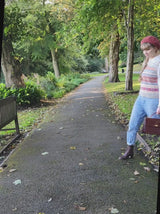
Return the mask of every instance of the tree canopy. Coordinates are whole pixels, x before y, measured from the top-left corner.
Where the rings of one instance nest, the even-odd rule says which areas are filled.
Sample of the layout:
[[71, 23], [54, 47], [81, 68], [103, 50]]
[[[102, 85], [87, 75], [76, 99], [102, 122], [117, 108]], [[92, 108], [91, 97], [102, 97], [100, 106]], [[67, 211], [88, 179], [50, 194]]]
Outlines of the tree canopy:
[[[19, 77], [19, 83], [22, 73], [26, 75], [36, 73], [43, 75], [48, 71], [54, 72], [57, 78], [63, 73], [71, 71], [75, 71], [84, 72], [94, 70], [91, 64], [95, 61], [98, 66], [104, 67], [104, 60], [100, 60], [107, 57], [109, 61], [110, 76], [109, 81], [114, 82], [119, 81], [118, 74], [118, 66], [123, 65], [127, 65], [126, 80], [126, 90], [132, 90], [132, 84], [133, 62], [142, 62], [143, 58], [139, 46], [140, 40], [145, 36], [149, 35], [160, 36], [160, 31], [159, 27], [160, 21], [160, 2], [156, 0], [151, 1], [147, 0], [84, 0], [29, 0], [14, 0], [10, 1], [6, 1], [5, 10], [4, 23], [3, 52], [7, 54], [7, 48], [13, 52], [8, 56], [2, 58], [2, 70], [6, 78], [6, 82], [11, 79], [11, 75], [5, 73], [9, 70], [16, 70], [15, 75], [15, 79]], [[13, 59], [6, 63], [5, 62], [7, 58]], [[15, 86], [17, 82], [12, 80], [9, 85], [14, 82]], [[20, 87], [23, 85], [21, 81]], [[10, 69], [6, 66], [10, 66]]]

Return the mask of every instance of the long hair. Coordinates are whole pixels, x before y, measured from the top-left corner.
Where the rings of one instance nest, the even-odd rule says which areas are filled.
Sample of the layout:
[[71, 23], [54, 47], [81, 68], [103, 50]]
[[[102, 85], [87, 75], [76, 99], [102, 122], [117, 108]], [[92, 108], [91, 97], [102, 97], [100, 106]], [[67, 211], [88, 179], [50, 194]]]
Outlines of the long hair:
[[[140, 77], [139, 79], [141, 82], [142, 78], [142, 74], [146, 67], [148, 63], [149, 59], [150, 58], [146, 57], [143, 62], [141, 71], [140, 72]], [[142, 44], [141, 45], [141, 49], [142, 51], [147, 50], [148, 50], [152, 47], [153, 48], [157, 48], [149, 43], [144, 43]], [[157, 50], [158, 52], [158, 49]]]

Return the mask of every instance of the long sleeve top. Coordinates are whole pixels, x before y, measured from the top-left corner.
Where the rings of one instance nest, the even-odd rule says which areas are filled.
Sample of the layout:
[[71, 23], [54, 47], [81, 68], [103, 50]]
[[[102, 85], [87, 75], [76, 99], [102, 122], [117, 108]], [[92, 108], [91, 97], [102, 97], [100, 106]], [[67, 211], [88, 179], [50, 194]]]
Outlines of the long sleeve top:
[[157, 56], [149, 60], [146, 67], [145, 68], [142, 74], [142, 78], [141, 83], [140, 90], [139, 94], [144, 97], [151, 98], [158, 98], [160, 101], [160, 92], [159, 94], [160, 88], [160, 55]]

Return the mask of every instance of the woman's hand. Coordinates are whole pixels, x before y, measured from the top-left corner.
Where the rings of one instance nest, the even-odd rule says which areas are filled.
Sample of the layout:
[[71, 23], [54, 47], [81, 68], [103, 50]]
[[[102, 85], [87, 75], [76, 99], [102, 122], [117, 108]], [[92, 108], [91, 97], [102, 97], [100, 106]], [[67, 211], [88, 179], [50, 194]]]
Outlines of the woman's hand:
[[158, 106], [156, 113], [156, 114], [160, 114], [160, 106]]

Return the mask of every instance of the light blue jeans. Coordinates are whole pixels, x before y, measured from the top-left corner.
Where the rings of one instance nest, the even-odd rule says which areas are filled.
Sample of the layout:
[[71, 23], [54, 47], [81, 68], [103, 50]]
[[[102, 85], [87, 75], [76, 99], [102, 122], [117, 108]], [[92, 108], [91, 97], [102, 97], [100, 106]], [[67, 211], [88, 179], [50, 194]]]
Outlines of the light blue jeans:
[[127, 144], [130, 145], [134, 145], [136, 140], [137, 133], [140, 127], [143, 122], [144, 118], [147, 117], [160, 118], [160, 115], [157, 115], [156, 112], [159, 102], [159, 99], [149, 98], [143, 97], [139, 95], [136, 100], [132, 110], [132, 113], [130, 118], [129, 127], [127, 133]]

